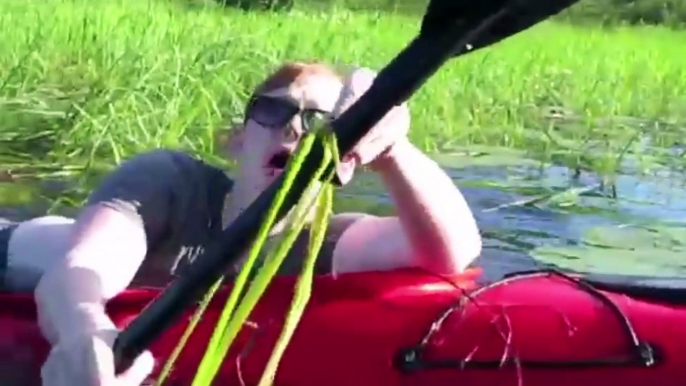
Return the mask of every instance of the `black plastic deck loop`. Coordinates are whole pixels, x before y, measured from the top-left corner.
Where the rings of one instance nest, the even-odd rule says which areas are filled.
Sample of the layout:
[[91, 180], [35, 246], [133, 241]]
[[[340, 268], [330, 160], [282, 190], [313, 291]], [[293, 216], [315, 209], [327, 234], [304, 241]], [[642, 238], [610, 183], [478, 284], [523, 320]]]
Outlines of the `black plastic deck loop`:
[[[662, 356], [655, 345], [640, 340], [631, 322], [622, 310], [607, 296], [582, 279], [575, 278], [555, 269], [548, 268], [540, 270], [524, 271], [511, 274], [501, 280], [480, 288], [470, 294], [463, 296], [453, 305], [439, 315], [416, 346], [400, 350], [393, 359], [394, 367], [403, 372], [408, 373], [429, 369], [443, 369], [447, 368], [466, 369], [488, 369], [501, 368], [507, 365], [513, 365], [523, 368], [578, 368], [620, 366], [631, 366], [652, 367], [658, 365]], [[425, 350], [434, 334], [440, 329], [446, 319], [457, 310], [462, 310], [466, 303], [489, 290], [519, 280], [542, 276], [555, 276], [565, 279], [599, 300], [612, 311], [619, 321], [627, 335], [630, 342], [630, 353], [627, 357], [613, 358], [600, 358], [591, 360], [573, 361], [539, 361], [521, 360], [513, 358], [506, 360], [502, 359], [487, 361], [479, 361], [462, 359], [434, 361], [425, 359], [423, 355]]]

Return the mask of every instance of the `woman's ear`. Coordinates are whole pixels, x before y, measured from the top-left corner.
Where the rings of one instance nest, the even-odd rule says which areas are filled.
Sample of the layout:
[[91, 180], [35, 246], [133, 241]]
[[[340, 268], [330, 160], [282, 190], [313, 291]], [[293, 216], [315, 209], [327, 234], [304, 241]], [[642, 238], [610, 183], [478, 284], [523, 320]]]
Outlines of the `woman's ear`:
[[216, 133], [215, 141], [220, 151], [231, 157], [236, 157], [242, 151], [245, 135], [245, 127], [243, 123], [237, 123], [227, 130], [221, 130]]

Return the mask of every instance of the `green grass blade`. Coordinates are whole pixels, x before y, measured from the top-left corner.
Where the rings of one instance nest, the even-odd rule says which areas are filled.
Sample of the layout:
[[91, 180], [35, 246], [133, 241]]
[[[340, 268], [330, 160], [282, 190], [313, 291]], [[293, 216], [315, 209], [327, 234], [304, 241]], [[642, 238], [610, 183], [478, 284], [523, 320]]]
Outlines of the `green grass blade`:
[[[209, 385], [218, 371], [231, 343], [239, 331], [252, 308], [250, 303], [256, 303], [258, 299], [249, 299], [249, 296], [261, 296], [260, 287], [266, 287], [262, 272], [254, 279], [253, 284], [238, 308], [236, 306], [254, 264], [273, 224], [274, 224], [278, 211], [282, 205], [286, 194], [292, 186], [293, 182], [313, 144], [316, 139], [315, 135], [308, 135], [302, 141], [299, 149], [294, 156], [287, 167], [283, 185], [277, 193], [273, 203], [259, 232], [256, 240], [236, 280], [232, 291], [218, 322], [207, 350], [201, 362], [192, 386], [200, 386]], [[282, 244], [276, 251], [281, 252], [286, 246]], [[265, 265], [262, 271], [269, 265]]]
[[326, 234], [326, 230], [333, 203], [333, 187], [328, 183], [322, 188], [322, 192], [318, 198], [317, 212], [314, 223], [310, 231], [310, 237], [307, 258], [296, 285], [294, 297], [281, 334], [278, 339], [260, 380], [257, 386], [271, 386], [275, 378], [279, 363], [296, 329], [310, 298], [315, 264]]
[[[288, 229], [282, 242], [268, 255], [263, 266], [253, 281], [244, 298], [236, 309], [235, 313], [228, 323], [222, 335], [218, 346], [209, 368], [213, 377], [219, 369], [224, 358], [231, 344], [237, 336], [245, 322], [272, 280], [305, 225], [305, 216], [311, 207], [316, 201], [316, 197], [312, 197], [311, 203], [305, 204], [302, 200], [296, 207], [296, 215], [302, 219]], [[326, 167], [320, 167], [306, 191], [303, 197], [309, 197], [312, 190], [317, 188], [315, 181], [319, 181]]]
[[221, 286], [223, 279], [223, 277], [213, 285], [200, 303], [198, 308], [194, 314], [178, 343], [167, 360], [159, 376], [155, 382], [155, 386], [162, 386], [164, 382], [170, 374], [177, 359], [185, 346], [186, 343], [192, 334], [201, 318], [216, 292]]

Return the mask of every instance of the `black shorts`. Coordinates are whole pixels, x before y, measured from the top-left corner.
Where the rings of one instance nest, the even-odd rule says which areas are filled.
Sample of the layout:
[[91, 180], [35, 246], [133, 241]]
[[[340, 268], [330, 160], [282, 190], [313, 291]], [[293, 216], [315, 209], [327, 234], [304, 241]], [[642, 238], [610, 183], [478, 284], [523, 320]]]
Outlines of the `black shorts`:
[[4, 219], [0, 219], [0, 287], [4, 287], [4, 281], [5, 273], [7, 268], [8, 260], [8, 250], [10, 238], [13, 232], [16, 228], [18, 224]]

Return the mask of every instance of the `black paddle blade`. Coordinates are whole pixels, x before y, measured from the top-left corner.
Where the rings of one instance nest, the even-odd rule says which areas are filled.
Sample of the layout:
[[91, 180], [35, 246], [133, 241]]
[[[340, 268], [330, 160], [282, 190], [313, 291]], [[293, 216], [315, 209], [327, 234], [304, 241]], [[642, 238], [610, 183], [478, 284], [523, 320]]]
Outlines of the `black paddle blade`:
[[497, 17], [497, 23], [491, 23], [478, 34], [475, 34], [466, 47], [456, 47], [454, 54], [456, 56], [489, 46], [529, 28], [534, 25], [558, 13], [579, 1], [580, 0], [493, 0], [489, 1], [457, 0], [431, 0], [422, 21], [420, 36], [427, 37], [434, 37], [438, 34], [444, 33], [447, 25], [456, 25], [463, 30], [465, 35], [476, 28], [483, 22], [490, 18]]

